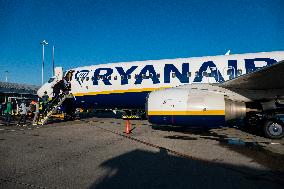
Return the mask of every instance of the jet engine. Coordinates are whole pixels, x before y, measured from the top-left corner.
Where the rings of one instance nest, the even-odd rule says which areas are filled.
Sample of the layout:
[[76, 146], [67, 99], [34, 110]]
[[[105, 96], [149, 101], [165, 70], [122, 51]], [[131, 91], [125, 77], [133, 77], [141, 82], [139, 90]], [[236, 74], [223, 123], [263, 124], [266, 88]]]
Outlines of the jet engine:
[[154, 124], [163, 125], [185, 126], [192, 127], [203, 127], [212, 128], [221, 127], [225, 125], [226, 121], [241, 119], [245, 117], [246, 113], [246, 107], [245, 102], [237, 101], [233, 98], [231, 99], [224, 93], [214, 90], [211, 91], [202, 89], [198, 90], [196, 89], [194, 90], [186, 88], [171, 88], [162, 90], [154, 91], [149, 94], [146, 106], [146, 109], [149, 122]]

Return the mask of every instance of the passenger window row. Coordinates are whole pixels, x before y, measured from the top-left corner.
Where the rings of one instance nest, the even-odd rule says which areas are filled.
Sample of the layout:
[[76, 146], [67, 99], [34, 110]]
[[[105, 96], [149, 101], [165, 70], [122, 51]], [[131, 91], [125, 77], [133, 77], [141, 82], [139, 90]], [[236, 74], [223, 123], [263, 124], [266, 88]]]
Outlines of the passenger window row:
[[[214, 73], [209, 73], [205, 71], [203, 73], [202, 71], [202, 76], [207, 77], [214, 77], [217, 75]], [[144, 79], [148, 79], [153, 78], [153, 74], [150, 73], [149, 75], [143, 74], [142, 73], [142, 78]], [[103, 79], [112, 80], [112, 77], [110, 76], [97, 76], [97, 79]], [[228, 69], [227, 71], [227, 75], [232, 76], [234, 75], [234, 70], [232, 69]], [[237, 76], [241, 75], [243, 70], [239, 69], [237, 71]], [[172, 72], [172, 78], [176, 78], [177, 77], [175, 72]], [[191, 77], [192, 76], [191, 72], [187, 72], [187, 77]], [[195, 73], [195, 76], [198, 76], [199, 74], [199, 72], [197, 70]], [[135, 74], [134, 78], [136, 79], [140, 76], [137, 74]], [[131, 75], [127, 75], [127, 79], [131, 79], [132, 77]], [[113, 80], [117, 80], [118, 78], [118, 76], [114, 76], [113, 79]], [[124, 75], [120, 75], [121, 79], [124, 79]], [[88, 77], [86, 77], [86, 81], [89, 81], [90, 78]], [[160, 74], [157, 74], [157, 78], [160, 78]], [[93, 76], [92, 79], [93, 80], [94, 80]], [[83, 78], [82, 79], [83, 81]]]

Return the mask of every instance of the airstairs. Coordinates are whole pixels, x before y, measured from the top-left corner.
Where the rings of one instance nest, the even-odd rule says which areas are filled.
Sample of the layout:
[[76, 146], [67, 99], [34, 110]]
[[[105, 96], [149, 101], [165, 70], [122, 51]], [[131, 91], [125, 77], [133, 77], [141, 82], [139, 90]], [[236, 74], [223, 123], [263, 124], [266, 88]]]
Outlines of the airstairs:
[[61, 94], [60, 94], [53, 100], [48, 104], [43, 113], [40, 117], [38, 124], [41, 125], [42, 125], [46, 124], [50, 117], [57, 112], [58, 107], [60, 107], [67, 98], [73, 98], [73, 95], [68, 93], [69, 94], [63, 93]]

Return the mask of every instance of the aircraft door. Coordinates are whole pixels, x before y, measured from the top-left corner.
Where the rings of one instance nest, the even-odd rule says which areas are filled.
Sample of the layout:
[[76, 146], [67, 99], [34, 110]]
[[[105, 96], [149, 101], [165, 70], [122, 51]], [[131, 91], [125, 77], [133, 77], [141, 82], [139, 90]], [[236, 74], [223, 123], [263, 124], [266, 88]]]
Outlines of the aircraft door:
[[69, 70], [64, 76], [64, 82], [66, 90], [70, 91], [71, 89], [71, 81], [73, 77], [74, 70]]
[[65, 79], [68, 83], [69, 82], [71, 81], [73, 76], [74, 70], [72, 70], [68, 71], [65, 75]]
[[55, 67], [54, 71], [55, 69], [55, 77], [57, 81], [59, 81], [63, 79], [63, 68], [61, 67]]

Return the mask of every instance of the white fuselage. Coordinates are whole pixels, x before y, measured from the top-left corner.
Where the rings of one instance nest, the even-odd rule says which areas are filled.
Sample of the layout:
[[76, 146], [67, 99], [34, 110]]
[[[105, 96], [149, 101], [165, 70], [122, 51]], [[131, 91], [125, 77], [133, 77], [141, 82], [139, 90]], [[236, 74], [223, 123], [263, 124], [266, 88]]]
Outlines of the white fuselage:
[[[237, 76], [237, 70], [241, 70], [242, 74], [246, 74], [250, 66], [254, 66], [257, 68], [267, 66], [267, 62], [262, 60], [255, 60], [258, 58], [267, 58], [279, 61], [284, 59], [284, 51], [277, 51], [279, 52], [255, 53], [232, 55], [212, 56], [197, 58], [182, 58], [176, 59], [154, 60], [129, 62], [113, 63], [90, 66], [80, 67], [73, 69], [75, 71], [71, 82], [72, 86], [71, 91], [75, 96], [101, 94], [117, 93], [146, 91], [155, 89], [179, 86], [183, 84], [200, 83], [214, 83], [221, 82], [225, 80], [229, 80], [229, 75], [227, 73], [229, 67], [234, 67], [231, 68], [233, 76]], [[123, 69], [124, 73], [136, 65], [137, 67], [129, 74], [127, 74], [127, 82], [123, 83], [122, 80], [125, 80], [126, 76], [121, 74], [117, 69]], [[189, 78], [187, 80], [181, 81], [173, 69], [171, 69], [174, 67], [180, 72], [184, 71], [184, 76]], [[214, 76], [204, 76], [202, 72], [205, 71], [209, 74], [215, 71], [216, 67], [218, 71]], [[254, 65], [247, 65], [251, 62], [247, 60], [253, 60]], [[142, 80], [140, 81], [136, 78], [140, 75], [142, 76]], [[108, 82], [103, 81], [104, 74], [107, 78]], [[103, 77], [96, 78], [99, 74]], [[171, 70], [166, 73], [165, 69]], [[235, 67], [231, 66], [235, 63]], [[144, 68], [148, 65], [148, 69]], [[201, 69], [203, 65], [205, 69]], [[110, 75], [106, 72], [110, 71]], [[95, 74], [96, 69], [98, 74]], [[184, 69], [182, 67], [184, 63]], [[143, 74], [146, 76], [143, 78]]]
[[[284, 51], [274, 51], [276, 52], [253, 53], [230, 55], [210, 56], [204, 57], [155, 60], [128, 62], [112, 63], [81, 67], [75, 68], [67, 71], [73, 71], [71, 82], [71, 92], [74, 96], [78, 107], [82, 103], [83, 106], [110, 108], [144, 108], [147, 94], [151, 91], [163, 88], [167, 88], [194, 83], [213, 83], [222, 82], [236, 77], [240, 75], [255, 71], [259, 68], [269, 65], [284, 59]], [[137, 94], [139, 93], [145, 93], [145, 95]]]

